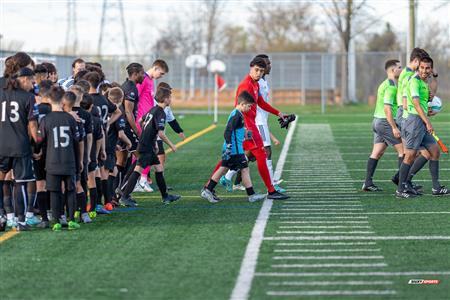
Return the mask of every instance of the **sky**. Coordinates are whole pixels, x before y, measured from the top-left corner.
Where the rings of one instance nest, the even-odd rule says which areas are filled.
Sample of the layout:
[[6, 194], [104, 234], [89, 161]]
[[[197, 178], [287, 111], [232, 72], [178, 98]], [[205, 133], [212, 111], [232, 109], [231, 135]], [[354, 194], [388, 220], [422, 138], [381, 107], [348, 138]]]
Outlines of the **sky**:
[[[54, 53], [66, 44], [67, 18], [67, 0], [33, 0], [0, 0], [0, 32], [1, 36], [0, 47], [12, 40], [25, 41], [22, 51], [37, 51]], [[180, 17], [183, 13], [191, 13], [198, 5], [198, 1], [190, 0], [141, 1], [135, 0], [123, 0], [124, 14], [126, 29], [128, 34], [130, 54], [145, 54], [149, 49], [142, 49], [144, 44], [147, 45], [158, 38], [158, 32], [166, 26], [176, 17]], [[100, 29], [103, 0], [75, 0], [77, 8], [77, 32], [80, 50], [84, 54], [96, 54]], [[378, 15], [383, 22], [389, 22], [401, 39], [405, 40], [408, 26], [408, 0], [368, 0], [368, 4], [375, 10], [374, 14]], [[431, 20], [438, 20], [450, 30], [450, 0], [418, 0], [417, 24]], [[108, 23], [107, 32], [104, 36], [104, 54], [124, 54], [121, 37], [122, 30], [119, 20], [117, 1], [109, 0], [109, 7], [108, 11], [113, 21]], [[255, 1], [243, 0], [239, 1], [227, 0], [223, 13], [224, 19], [237, 25], [246, 26], [249, 18], [248, 8], [253, 5]], [[319, 6], [315, 10], [319, 18], [324, 18]], [[382, 30], [385, 26], [377, 26], [371, 31]], [[262, 5], [270, 5], [270, 1], [266, 0]], [[277, 2], [285, 1], [287, 6], [296, 4], [289, 4], [284, 0], [278, 0]], [[420, 35], [420, 26], [417, 31]]]

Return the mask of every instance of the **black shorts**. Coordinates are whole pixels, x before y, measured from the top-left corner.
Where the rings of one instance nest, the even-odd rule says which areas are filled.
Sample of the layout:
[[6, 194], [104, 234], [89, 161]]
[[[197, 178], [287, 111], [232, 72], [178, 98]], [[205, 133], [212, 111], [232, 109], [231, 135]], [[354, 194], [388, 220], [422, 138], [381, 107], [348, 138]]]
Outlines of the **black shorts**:
[[35, 178], [32, 164], [32, 160], [31, 156], [26, 156], [24, 157], [0, 157], [0, 171], [6, 173], [13, 169], [14, 179], [17, 182], [28, 182], [35, 181]]
[[[127, 124], [124, 130], [125, 135], [127, 136], [131, 143], [131, 147], [128, 151], [128, 152], [132, 152], [136, 151], [138, 146], [139, 140], [137, 136], [134, 132]], [[127, 148], [126, 147], [125, 143], [124, 143], [121, 141], [119, 141], [119, 146], [123, 149]]]
[[235, 171], [243, 169], [248, 167], [248, 161], [247, 157], [243, 154], [240, 154], [236, 155], [231, 155], [229, 160], [222, 160], [221, 166], [228, 168]]
[[113, 171], [116, 164], [116, 157], [115, 153], [107, 153], [107, 157], [105, 161], [104, 162], [104, 167], [111, 172]]
[[137, 161], [137, 165], [143, 168], [145, 168], [149, 166], [158, 165], [160, 164], [160, 162], [157, 156], [154, 151], [149, 151], [151, 152], [147, 152], [139, 153], [139, 157]]
[[89, 161], [88, 167], [88, 171], [89, 173], [95, 171], [98, 167], [98, 165], [96, 161], [91, 161], [90, 163]]
[[74, 190], [76, 181], [75, 175], [57, 175], [47, 174], [46, 181], [46, 188], [48, 191], [57, 192], [61, 192], [61, 183], [64, 182], [64, 184], [65, 190], [70, 191]]
[[164, 155], [164, 153], [165, 155], [164, 144], [162, 140], [157, 140], [157, 142], [158, 150], [157, 155]]
[[40, 158], [42, 159], [37, 160], [33, 160], [33, 166], [35, 177], [37, 181], [45, 180], [46, 178], [46, 171], [45, 167], [46, 161], [44, 157]]

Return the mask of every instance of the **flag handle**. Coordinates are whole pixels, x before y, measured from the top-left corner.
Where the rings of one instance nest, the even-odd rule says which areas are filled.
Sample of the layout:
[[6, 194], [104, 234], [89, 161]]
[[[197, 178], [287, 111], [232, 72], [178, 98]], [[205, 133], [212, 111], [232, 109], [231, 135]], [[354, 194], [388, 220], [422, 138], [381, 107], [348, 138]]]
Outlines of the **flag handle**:
[[436, 134], [433, 130], [432, 135], [438, 144], [443, 153], [449, 153], [449, 151], [445, 144], [444, 144]]

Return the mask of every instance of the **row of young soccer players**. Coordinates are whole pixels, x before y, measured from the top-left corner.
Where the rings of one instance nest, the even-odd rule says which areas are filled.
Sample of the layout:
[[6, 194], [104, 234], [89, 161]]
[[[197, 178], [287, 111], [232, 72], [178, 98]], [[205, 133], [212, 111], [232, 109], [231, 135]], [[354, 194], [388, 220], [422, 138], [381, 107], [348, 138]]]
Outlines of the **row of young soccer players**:
[[398, 171], [391, 179], [396, 186], [396, 197], [406, 199], [419, 196], [424, 193], [423, 187], [413, 182], [413, 178], [428, 162], [432, 181], [432, 195], [437, 196], [449, 195], [449, 190], [440, 184], [439, 177], [439, 165], [440, 149], [433, 135], [434, 131], [430, 118], [435, 114], [429, 108], [428, 103], [433, 100], [437, 90], [437, 79], [438, 75], [433, 68], [433, 60], [426, 51], [420, 48], [414, 48], [411, 53], [409, 61], [406, 67], [402, 68], [399, 60], [388, 60], [385, 64], [387, 78], [379, 85], [376, 105], [372, 127], [374, 134], [373, 149], [367, 163], [366, 179], [362, 187], [363, 191], [377, 192], [382, 190], [373, 183], [373, 178], [378, 162], [389, 145], [393, 146], [398, 154]]
[[[22, 230], [30, 230], [30, 224], [45, 228], [50, 226], [48, 211], [51, 207], [52, 229], [58, 231], [65, 224], [71, 229], [79, 229], [77, 209], [83, 222], [90, 223], [97, 213], [107, 213], [119, 202], [124, 205], [135, 206], [136, 202], [129, 196], [135, 187], [142, 170], [154, 164], [156, 181], [165, 204], [178, 200], [180, 196], [168, 195], [163, 174], [163, 166], [157, 157], [162, 151], [155, 145], [158, 137], [176, 151], [175, 145], [163, 134], [166, 121], [165, 108], [169, 107], [171, 100], [171, 87], [162, 82], [150, 100], [158, 102], [153, 108], [149, 109], [137, 120], [138, 94], [136, 84], [143, 84], [145, 74], [142, 64], [132, 63], [127, 67], [128, 77], [123, 86], [103, 84], [104, 95], [99, 92], [102, 75], [101, 70], [85, 71], [84, 61], [76, 60], [73, 65], [74, 75], [59, 82], [67, 91], [44, 76], [34, 74], [34, 63], [26, 53], [20, 52], [6, 60], [5, 74], [1, 79], [1, 109], [0, 136], [13, 142], [0, 145], [0, 229], [10, 226]], [[34, 192], [42, 221], [34, 216]], [[181, 127], [175, 122], [172, 126], [183, 136]], [[86, 193], [90, 198], [90, 211], [87, 210]], [[14, 196], [11, 191], [12, 179], [14, 179]], [[132, 164], [130, 152], [137, 159]], [[111, 193], [116, 189], [115, 202]], [[103, 195], [105, 205], [100, 204]], [[155, 62], [160, 66], [166, 62]], [[137, 130], [136, 120], [140, 121]]]

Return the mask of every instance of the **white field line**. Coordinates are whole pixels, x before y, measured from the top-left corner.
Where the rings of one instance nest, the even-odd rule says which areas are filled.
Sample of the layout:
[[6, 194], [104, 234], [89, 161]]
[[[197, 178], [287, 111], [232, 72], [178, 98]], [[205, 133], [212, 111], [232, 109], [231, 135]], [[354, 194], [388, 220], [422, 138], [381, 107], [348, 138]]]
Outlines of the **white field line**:
[[332, 208], [334, 209], [328, 208], [283, 208], [283, 207], [279, 210], [286, 211], [327, 211], [331, 213], [331, 212], [350, 211], [362, 211], [365, 209], [363, 208], [344, 208], [340, 209]]
[[322, 204], [304, 204], [298, 203], [300, 204], [285, 204], [281, 206], [286, 208], [293, 207], [361, 207], [364, 205], [360, 204], [330, 204], [326, 203]]
[[373, 295], [395, 295], [397, 291], [393, 290], [360, 290], [356, 291], [350, 290], [333, 290], [329, 291], [317, 290], [311, 291], [267, 291], [265, 295], [272, 296], [279, 296], [284, 297], [289, 296], [298, 297], [329, 296], [361, 296], [368, 295], [366, 296]]
[[326, 253], [331, 252], [329, 253], [336, 252], [378, 252], [382, 249], [375, 249], [361, 248], [355, 249], [353, 248], [349, 249], [344, 249], [334, 248], [332, 249], [275, 249], [274, 252], [283, 253], [308, 253], [312, 252], [313, 253]]
[[275, 260], [351, 260], [362, 259], [360, 260], [384, 259], [384, 256], [380, 255], [364, 256], [359, 255], [361, 256], [355, 255], [357, 256], [353, 256], [349, 255], [351, 256], [277, 256], [271, 257]]
[[370, 245], [375, 245], [378, 243], [374, 242], [321, 242], [317, 243], [313, 242], [308, 242], [306, 243], [277, 243], [276, 246], [351, 246]]
[[280, 221], [277, 223], [286, 224], [315, 224], [313, 223], [322, 224], [367, 224], [370, 222], [366, 221]]
[[264, 240], [280, 241], [289, 240], [311, 240], [315, 241], [326, 240], [355, 240], [353, 241], [360, 240], [392, 240], [396, 241], [405, 240], [424, 240], [422, 241], [431, 240], [450, 240], [450, 236], [277, 236], [275, 237], [265, 237]]
[[375, 234], [375, 232], [371, 231], [300, 231], [292, 230], [290, 231], [277, 231], [277, 234]]
[[352, 280], [354, 281], [291, 281], [273, 282], [269, 282], [269, 285], [274, 286], [336, 286], [334, 285], [339, 286], [347, 285], [351, 286], [368, 285], [392, 285], [393, 281], [359, 281]]
[[333, 226], [298, 226], [294, 225], [292, 226], [279, 226], [280, 229], [294, 229], [292, 228], [299, 229], [336, 229], [341, 228], [339, 229], [350, 228], [360, 228], [369, 229], [372, 227], [370, 226], [357, 226], [359, 225], [351, 226], [343, 226], [339, 225]]
[[450, 271], [412, 271], [410, 272], [306, 272], [292, 273], [270, 272], [264, 272], [256, 273], [255, 276], [274, 277], [322, 277], [326, 276], [335, 277], [358, 276], [387, 276], [385, 277], [394, 276], [422, 276], [429, 275], [433, 276], [446, 275], [450, 275]]
[[433, 212], [363, 212], [365, 213], [349, 212], [342, 213], [336, 212], [307, 212], [303, 213], [299, 212], [300, 213], [292, 212], [288, 212], [270, 213], [273, 214], [279, 214], [277, 215], [284, 214], [282, 215], [287, 214], [308, 215], [315, 214], [322, 215], [353, 215], [399, 215], [420, 214], [450, 214], [450, 211], [445, 211], [441, 212], [439, 211], [435, 211]]
[[[230, 297], [231, 300], [240, 300], [247, 299], [250, 291], [256, 267], [261, 244], [263, 240], [265, 230], [273, 202], [266, 198], [262, 206], [254, 227], [242, 261], [238, 277]], [[274, 177], [279, 179], [281, 176], [289, 149], [297, 123], [298, 117], [290, 127], [285, 140], [276, 168]]]
[[329, 216], [325, 217], [311, 216], [283, 216], [286, 214], [290, 214], [288, 215], [295, 214], [299, 214], [297, 213], [271, 213], [271, 215], [284, 215], [279, 217], [282, 219], [308, 219], [306, 220], [313, 219], [322, 219], [326, 220], [333, 219], [368, 219], [368, 216]]
[[336, 263], [334, 264], [285, 264], [271, 265], [272, 268], [332, 268], [330, 267], [337, 268], [361, 268], [382, 267], [387, 267], [388, 265], [389, 264], [383, 263], [376, 263], [372, 264], [364, 263], [359, 264], [357, 263], [347, 263], [349, 264], [341, 263]]
[[361, 202], [362, 201], [352, 201], [342, 200], [344, 201], [329, 200], [307, 201], [298, 200], [296, 201], [285, 201], [283, 205], [284, 206], [288, 206], [292, 204], [299, 205], [308, 205], [309, 207], [309, 204], [323, 204], [327, 206], [330, 206], [327, 204], [337, 204], [348, 206], [348, 204], [357, 204], [362, 205]]

